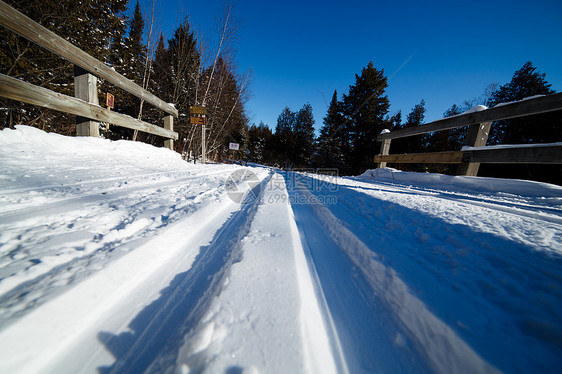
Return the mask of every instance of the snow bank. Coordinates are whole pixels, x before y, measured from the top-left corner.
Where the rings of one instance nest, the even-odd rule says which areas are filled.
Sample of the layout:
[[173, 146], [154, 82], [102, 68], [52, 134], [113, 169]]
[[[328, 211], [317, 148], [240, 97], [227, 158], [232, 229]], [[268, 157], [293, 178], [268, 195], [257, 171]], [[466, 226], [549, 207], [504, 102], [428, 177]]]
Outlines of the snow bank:
[[369, 169], [356, 178], [359, 179], [383, 181], [389, 181], [402, 184], [421, 186], [427, 188], [437, 188], [442, 189], [453, 188], [458, 191], [496, 193], [503, 193], [533, 197], [555, 197], [562, 198], [562, 187], [546, 183], [531, 181], [481, 177], [452, 176], [434, 173], [427, 173], [405, 172], [391, 168], [379, 168], [377, 169]]
[[166, 148], [159, 148], [143, 143], [123, 140], [115, 141], [100, 138], [90, 137], [69, 137], [54, 133], [47, 133], [37, 128], [21, 125], [16, 125], [14, 130], [8, 128], [4, 129], [0, 132], [0, 146], [4, 148], [8, 147], [15, 151], [27, 150], [31, 147], [35, 153], [43, 152], [47, 158], [49, 153], [57, 154], [64, 153], [74, 155], [100, 155], [107, 154], [113, 157], [123, 157], [127, 160], [132, 159], [143, 160], [147, 163], [167, 164], [172, 167], [181, 165], [185, 166], [185, 162], [181, 158], [179, 154]]
[[95, 372], [100, 365], [112, 365], [115, 355], [102, 337], [131, 331], [127, 324], [160, 296], [160, 292], [181, 272], [186, 271], [223, 222], [240, 207], [227, 198], [225, 182], [230, 172], [241, 167], [232, 165], [196, 165], [185, 163], [177, 153], [138, 142], [118, 141], [87, 137], [68, 137], [18, 125], [14, 130], [5, 128], [0, 134], [0, 372]]
[[[186, 163], [176, 152], [138, 142], [109, 140], [89, 137], [68, 137], [25, 126], [18, 125], [15, 129], [3, 129], [0, 134], [0, 263], [0, 326], [39, 302], [47, 301], [57, 288], [78, 281], [84, 276], [103, 268], [112, 256], [118, 256], [130, 250], [129, 243], [151, 235], [180, 219], [185, 213], [225, 199], [223, 182], [230, 171], [238, 167], [230, 165], [195, 165]], [[66, 272], [57, 275], [54, 269], [69, 263]], [[31, 282], [41, 277], [53, 277], [44, 284]]]

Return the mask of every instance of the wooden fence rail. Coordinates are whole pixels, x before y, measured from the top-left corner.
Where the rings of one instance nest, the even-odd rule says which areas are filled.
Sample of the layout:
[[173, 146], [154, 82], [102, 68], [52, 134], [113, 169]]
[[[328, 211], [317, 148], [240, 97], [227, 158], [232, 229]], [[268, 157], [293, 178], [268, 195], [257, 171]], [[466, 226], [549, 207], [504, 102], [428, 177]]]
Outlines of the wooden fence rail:
[[33, 85], [5, 75], [0, 74], [0, 96], [34, 105], [40, 106], [75, 115], [100, 121], [114, 124], [168, 138], [177, 139], [177, 134], [158, 126], [135, 119], [129, 116], [123, 115], [97, 105], [92, 104], [80, 99], [57, 93], [45, 88]]
[[[562, 143], [526, 145], [518, 145], [506, 147], [485, 147], [492, 123], [491, 122], [562, 110], [562, 92], [552, 95], [536, 97], [516, 102], [503, 104], [492, 108], [446, 118], [422, 125], [380, 134], [376, 140], [382, 143], [380, 153], [373, 160], [381, 167], [385, 167], [387, 163], [435, 163], [458, 164], [457, 174], [477, 176], [480, 163], [517, 164], [562, 164]], [[464, 126], [470, 126], [465, 142], [466, 147], [459, 151], [454, 151], [408, 154], [389, 154], [392, 139], [396, 139], [433, 132], [453, 129]]]
[[[178, 117], [177, 109], [115, 71], [109, 67], [72, 44], [0, 0], [0, 24], [12, 31], [69, 61], [75, 64], [75, 98], [67, 96], [2, 75], [0, 77], [0, 96], [77, 115], [77, 135], [84, 135], [99, 136], [98, 121], [102, 121], [121, 126], [161, 136], [170, 139], [165, 142], [167, 147], [171, 149], [173, 145], [172, 140], [178, 140], [178, 134], [173, 131], [173, 117]], [[137, 120], [127, 116], [106, 110], [98, 105], [97, 92], [97, 77], [102, 78], [163, 111], [168, 114], [164, 120], [165, 128]]]

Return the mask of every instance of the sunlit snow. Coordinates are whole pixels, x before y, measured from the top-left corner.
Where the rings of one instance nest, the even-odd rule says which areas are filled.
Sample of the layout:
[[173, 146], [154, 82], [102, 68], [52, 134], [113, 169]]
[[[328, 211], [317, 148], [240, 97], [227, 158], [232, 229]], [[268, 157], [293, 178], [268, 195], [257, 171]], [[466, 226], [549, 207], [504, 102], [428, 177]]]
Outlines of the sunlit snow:
[[23, 126], [0, 131], [0, 372], [13, 373], [140, 372], [315, 373], [405, 372], [432, 373], [558, 372], [562, 358], [562, 187], [537, 182], [401, 172], [393, 169], [372, 169], [357, 177], [339, 177], [255, 166], [188, 164], [172, 151], [136, 142], [66, 137]]

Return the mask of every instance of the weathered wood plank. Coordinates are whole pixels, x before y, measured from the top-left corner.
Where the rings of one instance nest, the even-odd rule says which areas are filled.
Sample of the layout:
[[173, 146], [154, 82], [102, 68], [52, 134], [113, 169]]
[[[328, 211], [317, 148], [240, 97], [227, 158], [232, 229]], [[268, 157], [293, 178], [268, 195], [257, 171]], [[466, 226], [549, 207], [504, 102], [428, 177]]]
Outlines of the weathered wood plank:
[[452, 151], [450, 152], [443, 152], [421, 153], [405, 154], [383, 155], [378, 155], [374, 157], [374, 162], [379, 163], [433, 163], [460, 164], [463, 162], [463, 151]]
[[125, 115], [114, 112], [96, 105], [91, 104], [79, 99], [54, 92], [48, 89], [30, 84], [2, 74], [0, 74], [0, 96], [34, 105], [36, 105], [87, 118], [100, 122], [105, 122], [141, 131], [176, 140], [179, 138], [177, 133], [149, 123], [141, 121]]
[[558, 144], [550, 145], [538, 145], [533, 147], [523, 146], [519, 148], [498, 148], [486, 149], [486, 147], [464, 151], [468, 156], [471, 162], [502, 164], [562, 164], [562, 145]]
[[[391, 142], [391, 140], [386, 140], [382, 141], [380, 152], [380, 155], [388, 155], [389, 153]], [[386, 167], [387, 163], [383, 161], [383, 162], [378, 163], [378, 168], [382, 168]]]
[[[169, 115], [165, 117], [164, 118], [164, 128], [170, 131], [173, 131], [173, 116]], [[174, 144], [172, 139], [169, 139], [164, 141], [164, 146], [169, 149], [172, 150], [174, 149]]]
[[[492, 123], [491, 122], [487, 122], [481, 124], [471, 125], [465, 140], [464, 144], [473, 147], [481, 147], [485, 146], [489, 135]], [[472, 176], [477, 176], [480, 164], [476, 162], [468, 162], [458, 166], [456, 173], [457, 175]]]
[[[94, 105], [99, 105], [99, 101], [97, 89], [97, 77], [89, 73], [85, 70], [75, 65], [74, 73], [75, 75], [74, 79], [75, 95], [76, 98], [83, 100]], [[86, 136], [99, 137], [99, 122], [94, 121], [80, 116], [76, 116], [76, 136]]]
[[401, 138], [438, 131], [448, 130], [464, 126], [515, 118], [554, 111], [558, 110], [562, 110], [562, 93], [550, 95], [511, 103], [472, 113], [463, 114], [456, 116], [446, 118], [422, 125], [404, 129], [396, 130], [389, 133], [381, 134], [377, 137], [378, 141]]
[[378, 155], [374, 157], [374, 162], [401, 163], [443, 163], [450, 164], [473, 163], [506, 164], [562, 164], [562, 145], [558, 143], [550, 145], [539, 145], [532, 147], [527, 146], [504, 148], [481, 147], [462, 151], [423, 153], [384, 155]]
[[153, 94], [139, 86], [72, 44], [8, 5], [0, 0], [0, 23], [10, 30], [77, 65], [95, 75], [108, 81], [141, 99], [170, 114], [178, 118], [178, 110]]

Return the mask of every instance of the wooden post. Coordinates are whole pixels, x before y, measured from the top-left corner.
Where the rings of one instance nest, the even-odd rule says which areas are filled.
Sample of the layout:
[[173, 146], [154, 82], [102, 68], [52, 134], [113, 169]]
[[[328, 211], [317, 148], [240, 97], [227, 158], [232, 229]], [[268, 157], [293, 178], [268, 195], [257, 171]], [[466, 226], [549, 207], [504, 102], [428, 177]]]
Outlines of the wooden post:
[[206, 125], [202, 125], [202, 164], [206, 164], [206, 144], [205, 140], [206, 136]]
[[[173, 117], [172, 115], [168, 115], [164, 117], [164, 128], [168, 130], [173, 131]], [[172, 140], [171, 138], [164, 141], [164, 146], [172, 151], [174, 147], [173, 142], [173, 138]]]
[[[75, 97], [95, 105], [99, 105], [97, 89], [97, 79], [96, 77], [80, 67], [75, 65], [74, 70]], [[76, 136], [88, 136], [99, 137], [99, 122], [94, 121], [77, 115], [76, 120]]]
[[[476, 124], [469, 127], [468, 133], [465, 139], [465, 145], [472, 147], [481, 147], [485, 146], [488, 138], [492, 122], [486, 122], [484, 123]], [[477, 176], [480, 164], [476, 162], [468, 162], [458, 166], [456, 175], [473, 176]]]
[[[386, 139], [388, 140], [383, 140], [381, 146], [380, 151], [380, 155], [389, 155], [389, 152], [391, 141], [390, 139]], [[377, 166], [377, 168], [382, 168], [386, 167], [387, 163], [388, 162], [379, 162]]]

